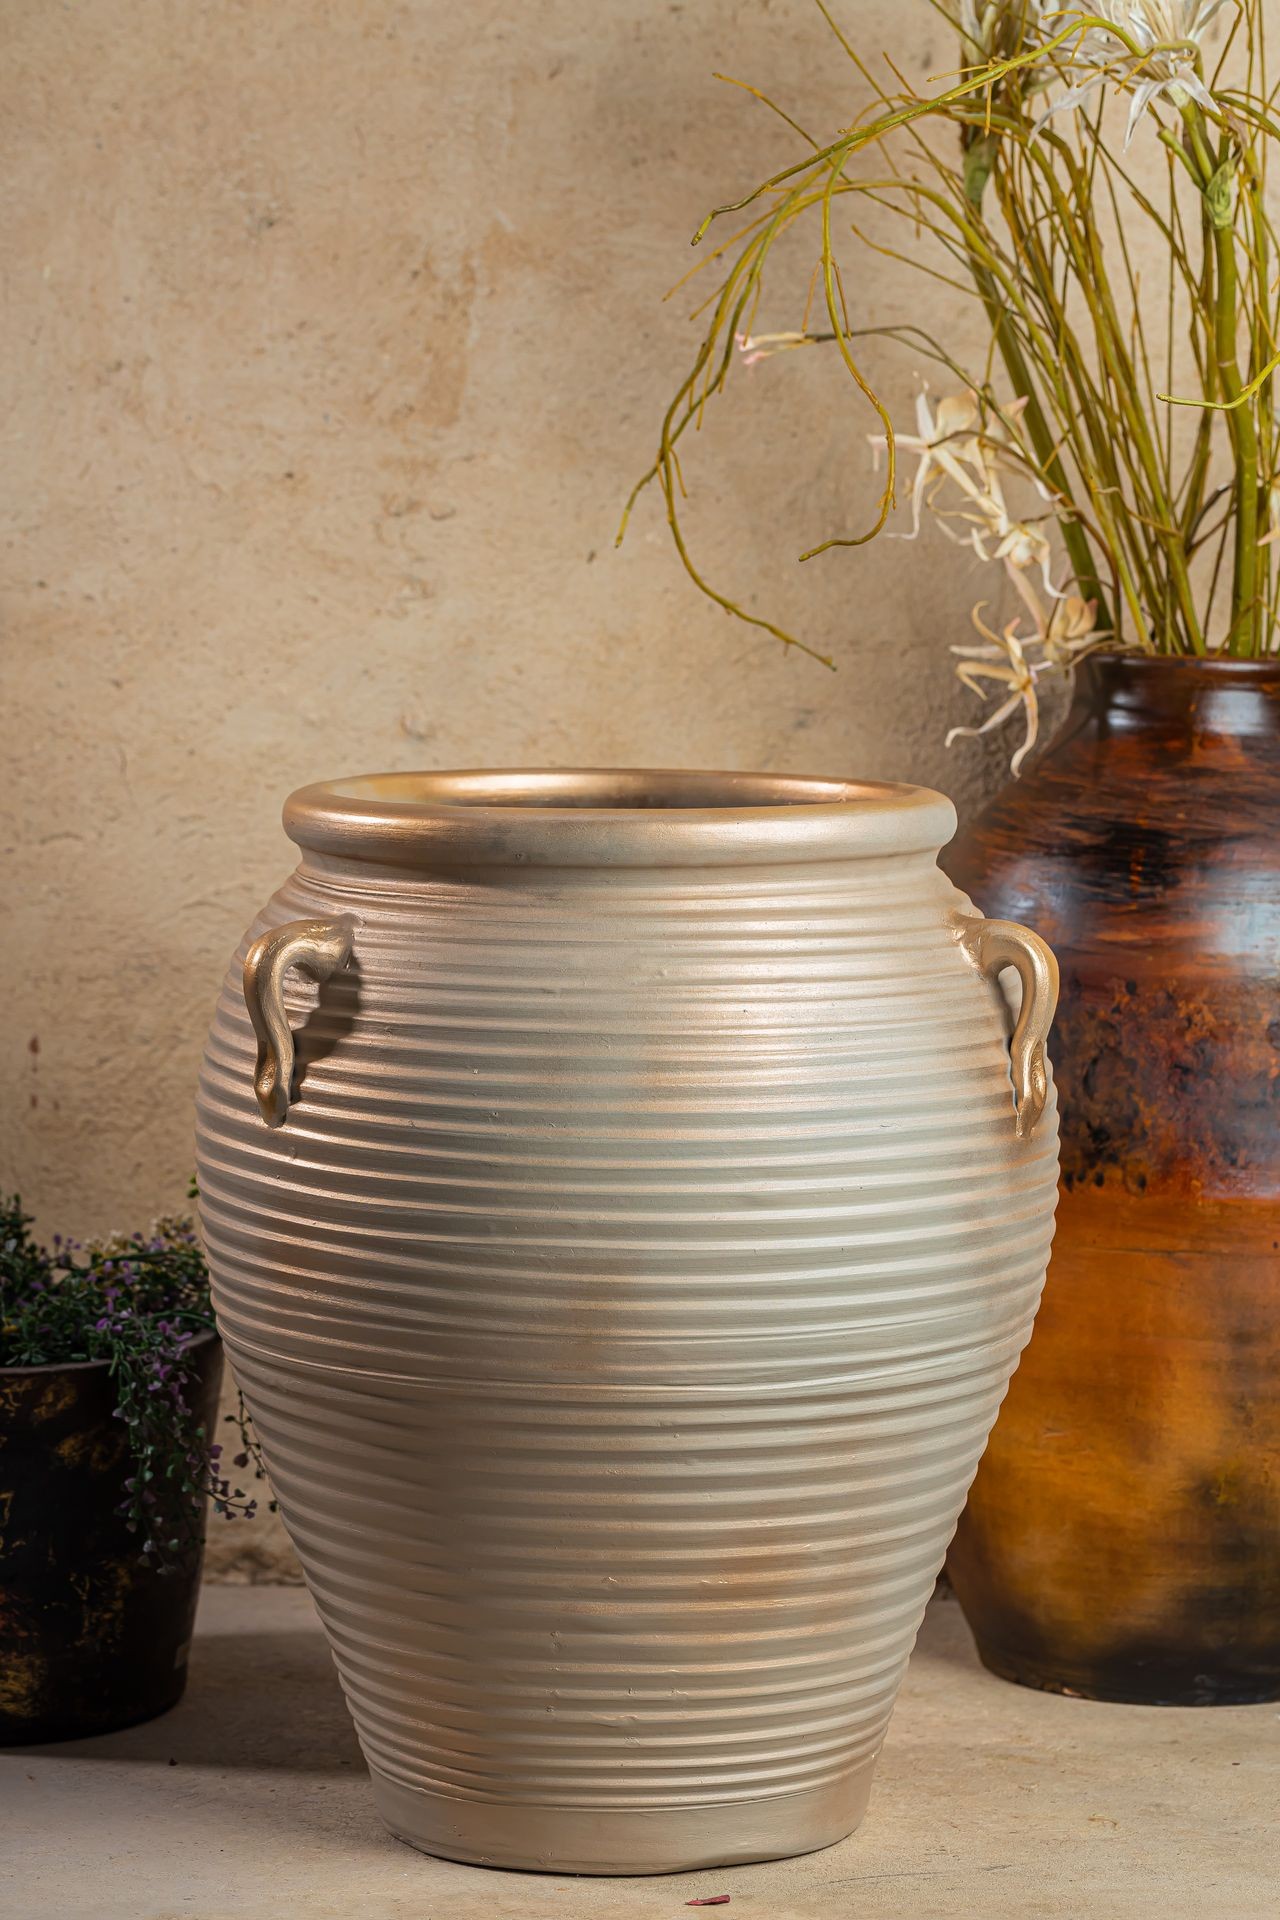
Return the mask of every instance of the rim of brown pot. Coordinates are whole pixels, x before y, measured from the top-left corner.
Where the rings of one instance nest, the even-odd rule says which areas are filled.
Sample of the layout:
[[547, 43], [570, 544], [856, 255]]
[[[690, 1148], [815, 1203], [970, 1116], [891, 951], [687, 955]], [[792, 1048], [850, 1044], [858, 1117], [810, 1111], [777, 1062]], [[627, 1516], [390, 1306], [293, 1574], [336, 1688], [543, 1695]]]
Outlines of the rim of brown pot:
[[1280, 680], [1280, 654], [1264, 659], [1238, 659], [1219, 656], [1176, 656], [1129, 653], [1095, 653], [1079, 664], [1076, 670], [1079, 675], [1146, 678], [1156, 679], [1175, 674], [1185, 681], [1218, 684], [1225, 680], [1247, 684], [1254, 682], [1267, 685]]
[[1260, 724], [1275, 725], [1258, 705], [1258, 696], [1280, 696], [1280, 659], [1242, 660], [1205, 656], [1179, 657], [1120, 654], [1093, 654], [1077, 668], [1072, 712], [1080, 721], [1094, 715], [1120, 726], [1133, 719], [1213, 729], [1218, 724], [1248, 731]]
[[[105, 1358], [86, 1360], [42, 1363], [29, 1365], [0, 1365], [0, 1378], [40, 1374], [83, 1372], [110, 1368], [110, 1360]], [[188, 1344], [188, 1350], [199, 1348], [221, 1337], [215, 1327], [205, 1329], [195, 1335]]]
[[311, 852], [396, 866], [470, 865], [576, 867], [655, 867], [789, 863], [937, 851], [956, 831], [956, 809], [944, 795], [921, 786], [837, 777], [680, 769], [529, 769], [374, 773], [322, 782], [299, 789], [284, 803], [284, 830], [295, 843]]

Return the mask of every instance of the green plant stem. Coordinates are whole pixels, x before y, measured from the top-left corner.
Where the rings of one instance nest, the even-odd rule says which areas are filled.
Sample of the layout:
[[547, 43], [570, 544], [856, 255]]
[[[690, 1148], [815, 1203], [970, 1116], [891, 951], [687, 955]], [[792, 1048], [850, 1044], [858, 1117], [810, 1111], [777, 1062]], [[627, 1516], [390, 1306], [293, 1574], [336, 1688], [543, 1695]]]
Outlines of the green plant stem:
[[[1276, 349], [1275, 329], [1269, 324], [1267, 298], [1272, 258], [1269, 223], [1262, 203], [1261, 174], [1252, 145], [1245, 154], [1249, 184], [1246, 197], [1251, 230], [1255, 281], [1253, 302], [1254, 316], [1251, 374], [1256, 381], [1258, 371], [1273, 359]], [[1275, 427], [1272, 378], [1268, 375], [1258, 392], [1258, 474], [1273, 475], [1275, 468]], [[1263, 577], [1256, 585], [1259, 612], [1254, 627], [1254, 653], [1261, 653], [1272, 621], [1272, 547], [1259, 545], [1257, 549]], [[1270, 499], [1258, 499], [1259, 534], [1270, 513]]]
[[[1147, 609], [1156, 603], [1155, 581], [1149, 576], [1141, 543], [1134, 540], [1126, 513], [1114, 514], [1110, 503], [1123, 497], [1114, 455], [1116, 439], [1105, 416], [1103, 397], [1097, 393], [1032, 222], [1023, 229], [1014, 206], [1005, 204], [1002, 192], [1002, 208], [1009, 230], [1018, 236], [1019, 258], [1052, 327], [1054, 347], [1075, 400], [1075, 417], [1084, 424], [1084, 434], [1096, 472], [1091, 473], [1080, 458], [1084, 450], [1079, 434], [1074, 435], [1082, 479], [1089, 490], [1092, 510], [1103, 530], [1104, 543], [1112, 558], [1123, 601], [1130, 614], [1138, 644], [1150, 645]], [[1113, 632], [1120, 637], [1118, 604]]]
[[[1254, 639], [1257, 624], [1258, 448], [1254, 420], [1248, 405], [1231, 408], [1227, 416], [1236, 462], [1236, 512], [1232, 611], [1227, 650], [1234, 657], [1251, 657], [1255, 650]], [[1215, 338], [1218, 370], [1224, 396], [1229, 402], [1238, 398], [1243, 386], [1237, 358], [1237, 287], [1234, 237], [1229, 230], [1214, 230], [1219, 292], [1216, 307]]]
[[[1059, 520], [1063, 540], [1080, 595], [1097, 603], [1100, 623], [1114, 626], [1114, 616], [1100, 581], [1087, 533], [1070, 511], [1073, 501], [1069, 480], [1020, 345], [991, 276], [970, 245], [968, 251], [970, 270], [1015, 394], [1026, 398], [1023, 420], [1047, 484], [1059, 494], [1067, 509]], [[983, 182], [971, 194], [966, 181], [966, 196], [980, 219]]]
[[[750, 333], [773, 241], [812, 211], [821, 212], [821, 254], [800, 327], [805, 340], [816, 285], [846, 372], [878, 415], [890, 471], [871, 533], [882, 528], [894, 494], [894, 430], [856, 359], [856, 339], [893, 330], [852, 326], [834, 250], [833, 217], [848, 191], [913, 223], [952, 263], [937, 279], [977, 295], [988, 323], [979, 377], [966, 380], [1008, 421], [1010, 445], [993, 457], [1017, 462], [1052, 502], [1077, 591], [1095, 601], [1116, 645], [1203, 655], [1223, 632], [1215, 595], [1221, 567], [1224, 603], [1230, 580], [1230, 620], [1222, 644], [1238, 659], [1259, 653], [1272, 621], [1277, 569], [1269, 544], [1261, 546], [1280, 450], [1272, 397], [1280, 365], [1280, 316], [1271, 282], [1278, 240], [1264, 200], [1267, 150], [1280, 135], [1264, 80], [1256, 79], [1263, 27], [1257, 0], [1246, 0], [1250, 58], [1245, 96], [1222, 91], [1219, 70], [1198, 103], [1168, 87], [1156, 121], [1170, 158], [1168, 215], [1157, 211], [1111, 147], [1103, 107], [1078, 119], [1078, 142], [1066, 140], [1042, 108], [1041, 96], [1085, 73], [1080, 93], [1124, 94], [1154, 68], [1129, 31], [1110, 16], [1063, 12], [1067, 25], [1029, 47], [1026, 18], [1011, 11], [997, 37], [998, 7], [983, 13], [981, 59], [933, 97], [922, 97], [898, 74], [903, 93], [890, 99], [837, 28], [837, 39], [879, 99], [825, 145], [707, 217], [694, 242], [719, 215], [772, 198], [767, 211], [724, 245], [732, 260], [692, 370], [666, 413], [656, 459], [639, 485], [658, 480], [678, 554], [697, 583], [722, 606], [787, 641], [792, 637], [712, 590], [695, 569], [683, 540], [678, 441], [725, 385], [740, 328]], [[1150, 306], [1116, 186], [1121, 182], [1170, 248], [1164, 354], [1158, 376], [1145, 325]], [[1194, 398], [1174, 397], [1180, 297], [1197, 376]], [[893, 181], [848, 180], [845, 170], [854, 155], [881, 143]], [[963, 161], [945, 159], [924, 134], [927, 119], [959, 130]], [[1156, 49], [1204, 72], [1195, 36]], [[1104, 240], [1093, 216], [1105, 186], [1119, 229]], [[1177, 433], [1165, 403], [1199, 409], [1193, 435]], [[1118, 43], [1114, 70], [1102, 73], [1089, 33]], [[1017, 528], [1001, 501], [984, 503], [980, 519]], [[861, 250], [904, 257], [853, 225]], [[895, 151], [905, 139], [920, 165], [897, 171]], [[999, 408], [1004, 375], [1022, 405], [1013, 412]], [[1214, 480], [1215, 455], [1229, 443], [1232, 471]], [[916, 437], [921, 480], [928, 478], [930, 439]], [[957, 356], [933, 343], [934, 356], [955, 370]], [[1202, 222], [1199, 237], [1190, 218], [1191, 187]], [[815, 547], [860, 545], [865, 534]]]
[[[1192, 651], [1203, 656], [1206, 648], [1179, 527], [1164, 484], [1158, 453], [1139, 399], [1137, 378], [1126, 348], [1099, 236], [1092, 223], [1082, 232], [1047, 154], [1036, 154], [1064, 234], [1072, 251], [1081, 288], [1094, 295], [1099, 349], [1110, 378], [1114, 399], [1127, 427], [1151, 497], [1154, 518], [1162, 540], [1167, 567]], [[1091, 204], [1074, 155], [1060, 136], [1045, 134], [1045, 145], [1055, 145], [1071, 179], [1077, 204]], [[1153, 597], [1152, 613], [1159, 602]]]
[[[1258, 448], [1255, 422], [1248, 404], [1239, 404], [1245, 386], [1238, 362], [1238, 278], [1234, 226], [1215, 220], [1210, 212], [1216, 272], [1213, 342], [1217, 378], [1227, 407], [1225, 412], [1235, 465], [1235, 534], [1231, 614], [1226, 650], [1234, 658], [1249, 658], [1255, 653], [1258, 624], [1257, 560], [1258, 516]], [[1203, 113], [1197, 104], [1190, 101], [1182, 111], [1203, 191], [1207, 192], [1216, 170]]]

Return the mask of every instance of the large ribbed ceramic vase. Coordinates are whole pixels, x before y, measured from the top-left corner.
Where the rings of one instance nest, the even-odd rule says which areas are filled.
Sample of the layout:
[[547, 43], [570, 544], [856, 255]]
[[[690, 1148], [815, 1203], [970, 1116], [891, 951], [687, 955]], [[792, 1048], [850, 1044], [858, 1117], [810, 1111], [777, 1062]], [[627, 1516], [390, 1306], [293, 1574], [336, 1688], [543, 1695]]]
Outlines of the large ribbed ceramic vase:
[[[1057, 1125], [1044, 1045], [1057, 987], [1053, 957], [1032, 932], [978, 917], [935, 860], [956, 822], [948, 800], [919, 788], [708, 772], [377, 775], [304, 789], [284, 811], [302, 860], [247, 934], [216, 1011], [199, 1096], [199, 1181], [219, 1322], [342, 1679], [385, 1821], [414, 1846], [465, 1861], [558, 1871], [645, 1873], [795, 1854], [835, 1842], [856, 1826], [924, 1606], [1035, 1311], [1048, 1257], [1056, 1190]], [[1022, 979], [1016, 1022], [998, 980], [1007, 969]]]

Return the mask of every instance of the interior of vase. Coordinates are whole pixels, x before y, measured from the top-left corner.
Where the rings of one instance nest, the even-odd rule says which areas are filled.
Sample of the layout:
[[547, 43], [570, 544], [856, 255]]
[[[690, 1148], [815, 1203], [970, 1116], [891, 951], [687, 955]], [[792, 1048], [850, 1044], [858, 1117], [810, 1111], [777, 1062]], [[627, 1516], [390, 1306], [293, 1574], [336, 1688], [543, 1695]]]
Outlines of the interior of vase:
[[913, 791], [887, 783], [818, 777], [693, 770], [516, 770], [430, 773], [405, 772], [368, 775], [325, 782], [324, 791], [337, 800], [405, 806], [550, 809], [661, 810], [674, 811], [848, 805], [884, 800]]

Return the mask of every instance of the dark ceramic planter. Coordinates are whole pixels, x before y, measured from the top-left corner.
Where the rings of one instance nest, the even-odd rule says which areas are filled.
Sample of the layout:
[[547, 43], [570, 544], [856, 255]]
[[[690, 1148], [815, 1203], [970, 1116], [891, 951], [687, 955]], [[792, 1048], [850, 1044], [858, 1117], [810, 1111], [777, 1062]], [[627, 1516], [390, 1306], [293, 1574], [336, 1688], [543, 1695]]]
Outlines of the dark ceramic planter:
[[1031, 773], [1005, 790], [952, 849], [947, 868], [985, 912], [1036, 925], [1060, 958], [1063, 990], [1052, 1049], [1062, 1112], [1062, 1182], [1056, 1239], [1041, 1315], [985, 1455], [948, 1562], [952, 1580], [988, 1668], [1018, 1683], [1105, 1700], [1186, 1704], [1261, 1701], [1280, 1694], [1280, 665], [1115, 660], [1087, 664], [1064, 731]]
[[[0, 1746], [96, 1735], [154, 1717], [177, 1703], [185, 1684], [200, 1572], [199, 1554], [179, 1571], [161, 1577], [141, 1561], [138, 1542], [119, 1514], [130, 1466], [125, 1427], [113, 1414], [117, 1396], [106, 1362], [0, 1369]], [[212, 1332], [193, 1343], [199, 1417], [213, 1431], [222, 1369], [221, 1344]]]

